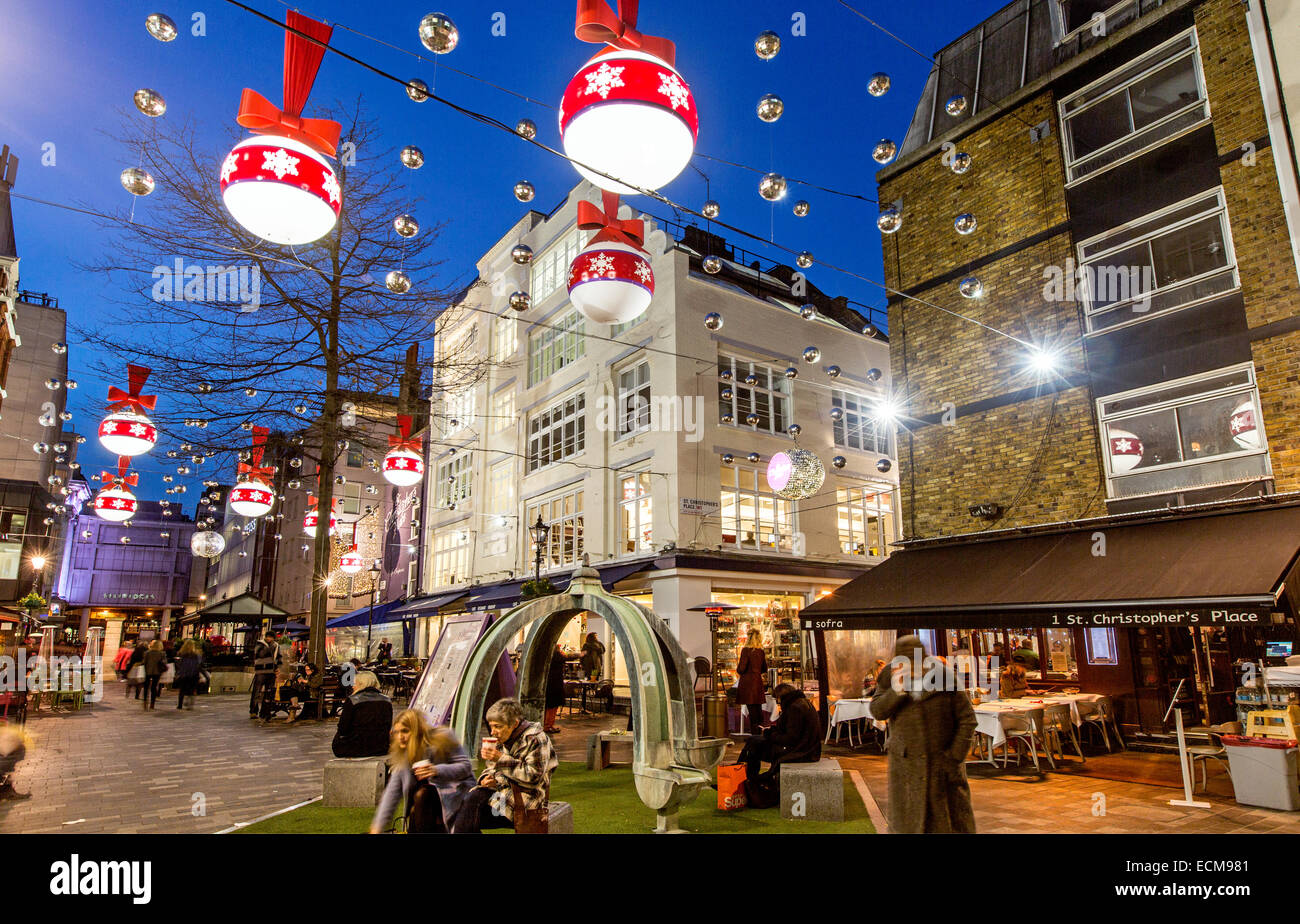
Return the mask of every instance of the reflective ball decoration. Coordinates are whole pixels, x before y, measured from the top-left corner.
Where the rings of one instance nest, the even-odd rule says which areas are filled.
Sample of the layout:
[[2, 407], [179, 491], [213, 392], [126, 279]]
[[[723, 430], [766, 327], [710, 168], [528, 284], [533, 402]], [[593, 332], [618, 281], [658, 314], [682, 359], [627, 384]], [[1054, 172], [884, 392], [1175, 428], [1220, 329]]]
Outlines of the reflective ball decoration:
[[517, 244], [512, 248], [511, 255], [512, 261], [518, 265], [526, 265], [531, 263], [533, 259], [533, 252], [531, 248], [523, 244]]
[[893, 160], [897, 152], [897, 146], [895, 142], [889, 139], [882, 139], [876, 145], [873, 150], [873, 159], [880, 164], [886, 164]]
[[130, 519], [138, 511], [138, 501], [129, 489], [119, 481], [115, 481], [96, 494], [93, 504], [95, 512], [100, 518], [109, 522], [120, 523]]
[[33, 443], [33, 450], [38, 454], [44, 455], [49, 453], [50, 447], [48, 443], [42, 442]]
[[842, 373], [841, 367], [833, 364], [827, 367], [826, 371], [827, 377], [834, 379], [839, 377]]
[[[722, 380], [731, 381], [734, 377], [733, 369], [727, 368], [722, 368], [719, 372], [719, 376]], [[721, 326], [720, 318], [719, 320], [719, 326]]]
[[51, 377], [45, 380], [45, 387], [49, 390], [54, 391], [59, 389], [63, 385], [60, 379]]
[[747, 460], [751, 463], [756, 463], [760, 461], [761, 455], [757, 452], [750, 452], [747, 456]]
[[531, 182], [527, 181], [521, 181], [515, 184], [513, 191], [517, 200], [521, 202], [530, 202], [535, 196], [535, 189]]
[[264, 134], [250, 137], [238, 143], [223, 162], [220, 175], [220, 187], [225, 206], [242, 227], [263, 240], [286, 246], [303, 245], [319, 240], [335, 226], [342, 203], [342, 191], [335, 172], [326, 157], [305, 143], [283, 136]]
[[781, 42], [779, 35], [772, 31], [764, 31], [756, 38], [754, 47], [756, 55], [762, 60], [771, 60], [780, 52]]
[[108, 452], [115, 456], [133, 456], [148, 452], [156, 445], [158, 438], [158, 430], [147, 416], [129, 408], [109, 413], [101, 421], [98, 428], [98, 440]]
[[721, 423], [726, 425], [730, 425], [734, 424], [735, 420], [734, 415], [730, 413], [725, 413], [720, 417]]
[[877, 220], [878, 229], [883, 233], [888, 234], [892, 234], [897, 232], [901, 226], [902, 222], [902, 215], [900, 210], [894, 206], [890, 206], [882, 211]]
[[956, 117], [961, 115], [966, 111], [968, 103], [966, 97], [962, 95], [954, 95], [948, 99], [945, 105], [945, 111], [951, 116]]
[[818, 362], [821, 355], [819, 348], [812, 346], [808, 346], [803, 352], [802, 357], [804, 361], [810, 364]]
[[868, 91], [871, 96], [879, 98], [886, 94], [889, 90], [892, 83], [891, 78], [887, 73], [881, 72], [876, 72], [870, 79], [867, 86]]
[[1141, 439], [1136, 435], [1128, 431], [1111, 427], [1108, 434], [1108, 445], [1112, 474], [1120, 474], [1130, 471], [1139, 465], [1142, 461], [1145, 447]]
[[698, 134], [699, 116], [691, 90], [678, 71], [666, 61], [644, 52], [610, 47], [582, 65], [566, 88], [558, 115], [563, 148], [579, 173], [600, 189], [627, 195], [637, 194], [640, 188], [655, 190], [676, 178], [690, 161]]
[[537, 125], [530, 119], [525, 118], [518, 121], [515, 127], [515, 132], [520, 136], [528, 140], [535, 140], [537, 132]]
[[879, 382], [883, 375], [881, 370], [873, 367], [869, 369], [866, 375], [868, 382], [873, 383]]
[[792, 423], [787, 429], [787, 433], [792, 437], [798, 437], [802, 431], [802, 426], [796, 423]]
[[196, 556], [210, 559], [215, 558], [224, 552], [226, 544], [224, 537], [220, 533], [209, 530], [199, 530], [192, 535], [190, 545], [191, 552]]
[[713, 220], [718, 218], [720, 214], [720, 204], [714, 200], [707, 200], [703, 205], [701, 209], [701, 214], [707, 219]]
[[531, 306], [531, 298], [528, 293], [521, 291], [516, 291], [509, 296], [509, 306], [514, 310], [518, 312], [523, 312], [528, 310]]
[[773, 123], [780, 119], [784, 111], [784, 104], [782, 99], [775, 94], [768, 93], [762, 96], [757, 104], [756, 112], [759, 119], [768, 123]]
[[801, 307], [800, 312], [801, 318], [808, 320], [813, 320], [817, 315], [816, 307], [810, 304], [806, 304]]
[[798, 378], [799, 371], [797, 367], [789, 366], [784, 371], [784, 377], [791, 380]]
[[793, 214], [797, 217], [806, 217], [810, 214], [811, 208], [810, 204], [805, 200], [798, 200], [793, 207]]
[[[312, 538], [316, 536], [319, 517], [317, 508], [313, 508], [308, 510], [304, 518], [303, 527], [304, 534]], [[332, 510], [329, 517], [329, 534], [332, 535], [337, 532], [337, 517]]]
[[758, 385], [759, 380], [757, 375], [750, 373], [745, 376], [744, 381], [745, 384], [752, 387]]
[[1234, 442], [1239, 446], [1246, 449], [1258, 448], [1261, 444], [1261, 437], [1257, 424], [1253, 401], [1248, 400], [1238, 405], [1233, 411], [1229, 419], [1229, 429]]
[[123, 170], [120, 176], [120, 181], [124, 189], [135, 196], [142, 197], [150, 195], [155, 189], [155, 181], [151, 174], [140, 168], [132, 167]]
[[889, 459], [883, 458], [877, 461], [875, 466], [878, 472], [884, 474], [889, 472], [892, 468], [892, 463]]
[[147, 16], [145, 24], [148, 33], [157, 40], [164, 43], [173, 41], [177, 38], [178, 32], [175, 22], [165, 14], [159, 13], [154, 13]]
[[814, 495], [821, 489], [825, 479], [825, 468], [816, 454], [808, 450], [796, 448], [774, 454], [767, 467], [766, 475], [769, 486], [780, 496], [793, 500], [805, 499]]
[[842, 420], [844, 416], [844, 412], [843, 407], [835, 406], [831, 408], [829, 413], [832, 420], [833, 421], [837, 422]]
[[954, 227], [957, 232], [962, 235], [969, 235], [975, 231], [978, 223], [974, 215], [970, 213], [962, 213], [955, 218], [954, 223]]
[[959, 283], [959, 291], [962, 296], [969, 299], [977, 298], [982, 296], [984, 291], [982, 281], [977, 277], [973, 276], [963, 277]]
[[613, 241], [601, 241], [590, 245], [579, 253], [570, 266], [567, 287], [571, 301], [585, 317], [594, 322], [615, 324], [624, 323], [640, 315], [648, 308], [654, 294], [654, 273], [645, 252], [633, 246]]
[[458, 29], [452, 20], [444, 14], [439, 12], [433, 12], [423, 17], [418, 28], [418, 35], [423, 45], [430, 51], [436, 54], [447, 54], [454, 50], [458, 44], [459, 36]]
[[972, 163], [972, 158], [970, 154], [963, 152], [958, 152], [953, 155], [949, 166], [953, 173], [960, 175], [965, 174], [969, 169]]
[[59, 341], [52, 344], [51, 347], [52, 352], [58, 355], [62, 355], [66, 353], [68, 348], [66, 342]]
[[752, 427], [756, 427], [760, 420], [759, 416], [753, 412], [746, 415], [745, 422]]
[[420, 455], [408, 449], [395, 448], [385, 455], [382, 465], [382, 475], [391, 484], [401, 487], [408, 487], [417, 483], [422, 479], [424, 472], [424, 464]]
[[801, 268], [808, 268], [812, 266], [814, 262], [814, 258], [810, 251], [803, 251], [798, 254], [796, 258], [796, 264]]
[[419, 232], [419, 223], [414, 217], [408, 214], [403, 214], [394, 219], [394, 229], [397, 234], [405, 238], [410, 238], [416, 236]]
[[724, 322], [722, 315], [716, 312], [710, 312], [704, 316], [704, 324], [707, 330], [715, 332], [723, 328]]
[[403, 270], [393, 270], [386, 275], [385, 282], [385, 286], [392, 292], [399, 294], [403, 294], [410, 290], [412, 284], [409, 276]]
[[422, 80], [417, 78], [407, 81], [406, 92], [409, 98], [413, 101], [419, 103], [429, 100], [428, 84]]
[[723, 266], [722, 261], [718, 256], [710, 255], [702, 260], [702, 267], [705, 272], [711, 275], [716, 275], [721, 272]]
[[425, 155], [420, 147], [413, 145], [408, 145], [402, 148], [399, 156], [402, 164], [406, 167], [412, 169], [418, 169], [424, 165], [425, 159]]
[[143, 114], [152, 118], [161, 117], [166, 111], [167, 105], [162, 95], [155, 90], [147, 88], [141, 88], [133, 93], [133, 101], [137, 109]]
[[759, 184], [759, 195], [767, 201], [777, 201], [784, 197], [787, 191], [787, 182], [783, 176], [775, 173], [768, 173], [761, 178]]
[[723, 464], [730, 465], [734, 463], [734, 455], [731, 453], [723, 453], [721, 456], [721, 460]]
[[263, 482], [244, 478], [239, 480], [230, 492], [229, 499], [231, 509], [238, 515], [249, 518], [256, 518], [266, 515], [273, 508], [274, 494], [270, 487]]

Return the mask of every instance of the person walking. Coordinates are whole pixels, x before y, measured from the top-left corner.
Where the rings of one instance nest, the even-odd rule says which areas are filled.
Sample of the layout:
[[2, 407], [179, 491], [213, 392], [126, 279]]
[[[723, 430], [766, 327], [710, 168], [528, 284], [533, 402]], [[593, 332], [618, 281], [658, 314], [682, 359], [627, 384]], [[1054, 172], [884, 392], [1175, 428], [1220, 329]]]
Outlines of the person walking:
[[127, 685], [125, 694], [128, 698], [134, 692], [135, 699], [139, 700], [145, 681], [143, 662], [148, 646], [143, 642], [137, 641], [127, 662]]
[[187, 708], [192, 711], [199, 682], [202, 663], [202, 654], [193, 639], [186, 639], [179, 650], [175, 667], [175, 685], [178, 692], [177, 709]]
[[119, 649], [114, 659], [114, 667], [118, 677], [119, 682], [125, 682], [127, 678], [127, 672], [131, 656], [133, 652], [133, 647], [124, 643]]
[[394, 725], [392, 701], [380, 691], [378, 677], [371, 671], [358, 671], [355, 676], [353, 691], [343, 702], [336, 733], [332, 742], [332, 753], [339, 758], [359, 758], [385, 755], [390, 743], [390, 731]]
[[454, 834], [478, 834], [484, 826], [529, 831], [548, 811], [550, 777], [559, 764], [550, 739], [538, 724], [524, 720], [522, 707], [516, 699], [500, 699], [487, 710], [485, 718], [492, 735], [483, 740], [480, 756], [486, 763], [476, 786], [469, 791], [462, 802], [452, 830]]
[[975, 821], [965, 766], [977, 723], [968, 695], [958, 689], [953, 671], [926, 658], [922, 640], [911, 634], [897, 640], [894, 660], [878, 680], [878, 691], [870, 702], [873, 718], [889, 722], [888, 775], [888, 818], [890, 833], [975, 833]]
[[565, 702], [564, 666], [566, 661], [565, 654], [557, 643], [549, 663], [545, 695], [545, 712], [543, 725], [545, 733], [552, 734], [559, 733], [560, 729], [556, 725], [559, 709]]
[[250, 693], [249, 712], [250, 718], [257, 718], [265, 711], [261, 705], [264, 699], [275, 699], [275, 676], [279, 650], [272, 635], [269, 631], [264, 637], [257, 640], [253, 653], [254, 669]]
[[398, 717], [392, 728], [388, 763], [392, 771], [369, 828], [369, 834], [380, 834], [395, 814], [400, 799], [404, 808], [405, 830], [409, 833], [448, 833], [452, 822], [457, 816], [473, 776], [472, 762], [449, 728], [432, 726], [423, 710], [406, 709]]
[[591, 681], [599, 681], [603, 674], [603, 661], [606, 649], [595, 632], [588, 632], [582, 648], [582, 655], [580, 663], [581, 669], [585, 678]]
[[750, 734], [758, 734], [763, 724], [763, 707], [766, 701], [765, 680], [767, 665], [761, 634], [752, 629], [738, 659], [737, 704], [748, 711]]
[[150, 710], [156, 708], [156, 701], [160, 693], [162, 677], [167, 665], [166, 653], [161, 640], [154, 639], [149, 645], [143, 659], [145, 678], [145, 684], [143, 700], [143, 709]]

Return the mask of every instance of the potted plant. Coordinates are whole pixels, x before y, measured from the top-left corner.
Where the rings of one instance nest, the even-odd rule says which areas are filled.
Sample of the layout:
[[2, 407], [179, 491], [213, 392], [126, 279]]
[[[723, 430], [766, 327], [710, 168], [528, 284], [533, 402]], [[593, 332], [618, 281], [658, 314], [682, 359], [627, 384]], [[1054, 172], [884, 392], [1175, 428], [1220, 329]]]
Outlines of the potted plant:
[[45, 609], [48, 604], [46, 600], [34, 591], [32, 591], [18, 601], [18, 606], [27, 610], [30, 617], [35, 611]]
[[558, 592], [548, 578], [542, 578], [538, 580], [530, 580], [523, 583], [520, 590], [521, 600], [529, 600], [549, 595], [553, 595]]

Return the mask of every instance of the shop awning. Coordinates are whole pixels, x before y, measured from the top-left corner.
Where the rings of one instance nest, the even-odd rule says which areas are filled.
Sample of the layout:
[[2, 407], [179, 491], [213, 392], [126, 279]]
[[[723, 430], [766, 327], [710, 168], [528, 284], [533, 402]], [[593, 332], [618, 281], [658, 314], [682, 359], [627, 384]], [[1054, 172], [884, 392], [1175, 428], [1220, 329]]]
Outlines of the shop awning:
[[1269, 624], [1274, 610], [1296, 613], [1300, 597], [1300, 503], [1162, 518], [1099, 520], [1090, 525], [997, 538], [957, 540], [898, 551], [873, 569], [801, 611], [803, 628], [829, 630], [868, 628], [882, 629], [1188, 625], [1215, 626]]
[[418, 599], [410, 600], [393, 610], [388, 616], [388, 620], [411, 619], [437, 615], [438, 610], [451, 604], [469, 595], [469, 588]]
[[283, 620], [290, 614], [250, 593], [244, 593], [232, 598], [216, 602], [181, 618], [181, 624], [231, 621], [235, 618], [245, 619], [254, 618], [270, 618]]
[[327, 623], [327, 629], [345, 628], [380, 624], [394, 621], [395, 617], [389, 614], [405, 603], [404, 598], [373, 606], [373, 612], [369, 605], [359, 608], [344, 615], [332, 618]]
[[[504, 582], [479, 588], [472, 595], [467, 605], [470, 610], [508, 609], [520, 603], [522, 587], [526, 580]], [[636, 573], [657, 568], [657, 562], [652, 558], [637, 561], [612, 563], [596, 567], [604, 587], [610, 591], [619, 582]], [[550, 576], [551, 583], [558, 592], [567, 591], [572, 579], [572, 573], [567, 573], [559, 576]]]

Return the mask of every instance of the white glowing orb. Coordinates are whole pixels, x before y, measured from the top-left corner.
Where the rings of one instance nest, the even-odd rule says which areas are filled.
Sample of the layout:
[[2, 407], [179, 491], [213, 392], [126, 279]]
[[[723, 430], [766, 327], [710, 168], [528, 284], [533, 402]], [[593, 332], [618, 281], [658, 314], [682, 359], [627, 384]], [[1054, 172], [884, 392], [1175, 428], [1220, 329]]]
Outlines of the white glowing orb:
[[221, 187], [224, 203], [236, 221], [251, 233], [270, 242], [283, 245], [304, 245], [320, 239], [334, 227], [341, 207], [341, 191], [336, 175], [325, 157], [307, 145], [289, 138], [271, 135], [257, 135], [240, 142], [222, 164]]

